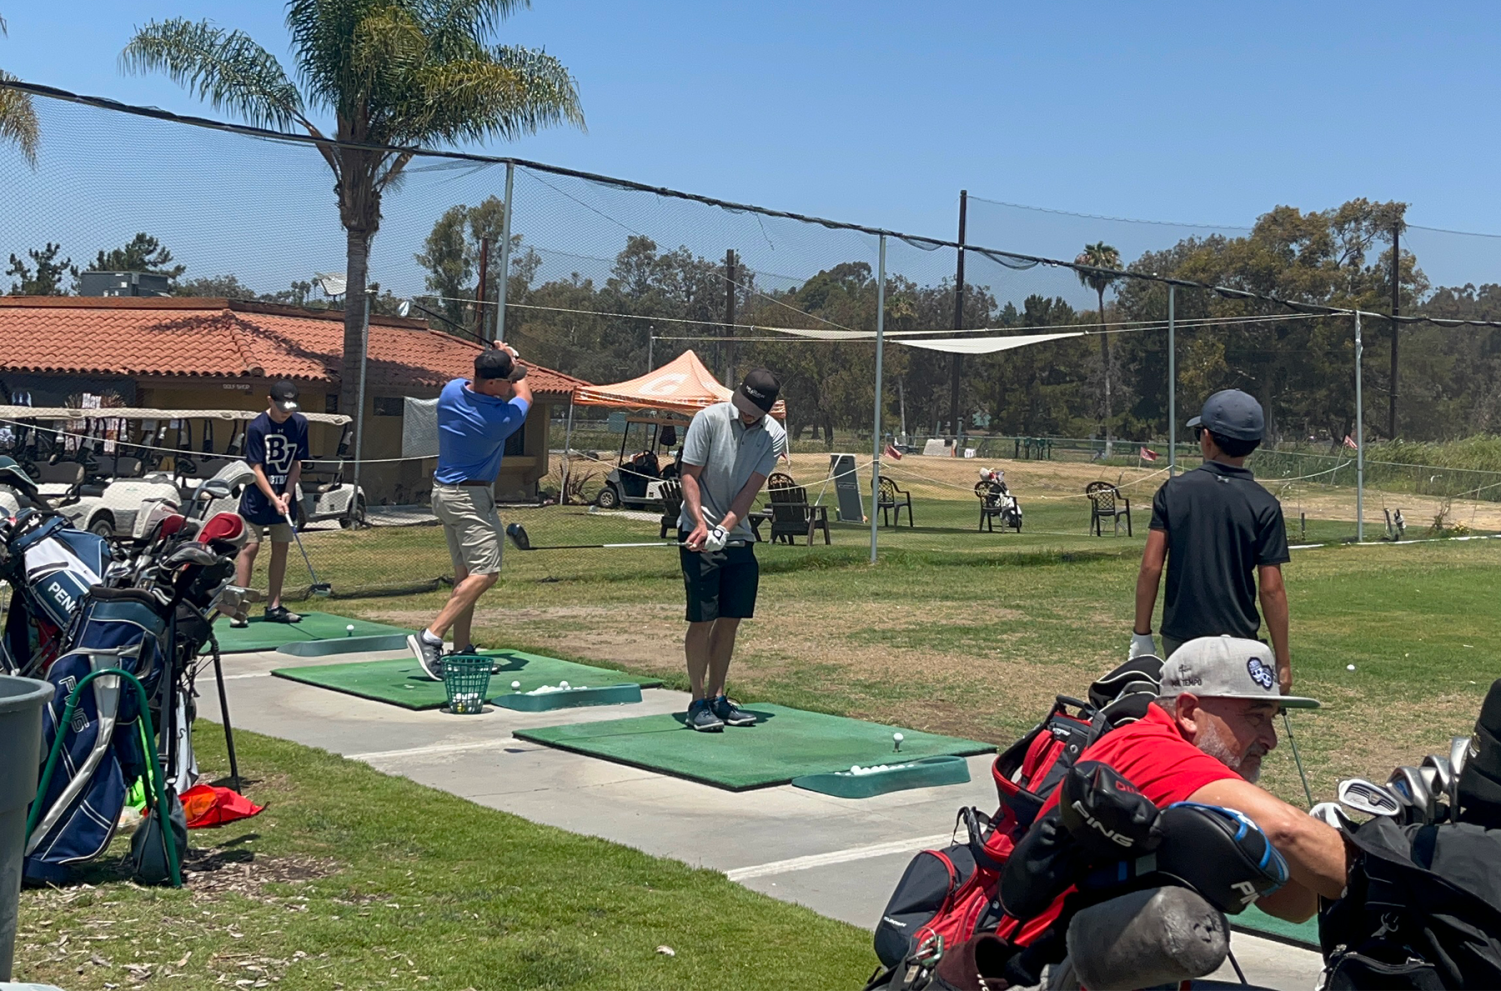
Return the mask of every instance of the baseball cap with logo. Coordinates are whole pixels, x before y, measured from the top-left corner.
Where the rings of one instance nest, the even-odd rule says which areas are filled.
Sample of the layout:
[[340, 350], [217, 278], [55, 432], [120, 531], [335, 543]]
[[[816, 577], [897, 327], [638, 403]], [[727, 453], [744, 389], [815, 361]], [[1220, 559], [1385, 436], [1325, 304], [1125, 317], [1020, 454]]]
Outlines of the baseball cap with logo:
[[299, 390], [294, 383], [288, 380], [279, 380], [272, 385], [269, 393], [270, 397], [279, 410], [283, 412], [295, 412], [298, 408]]
[[1168, 697], [1187, 692], [1199, 697], [1266, 699], [1278, 701], [1283, 708], [1318, 708], [1321, 703], [1311, 698], [1279, 695], [1275, 661], [1270, 648], [1260, 641], [1221, 636], [1199, 638], [1186, 642], [1165, 661], [1162, 669], [1161, 694]]
[[1246, 441], [1259, 441], [1263, 438], [1264, 426], [1264, 415], [1262, 407], [1255, 398], [1240, 390], [1230, 389], [1215, 393], [1206, 400], [1200, 415], [1189, 420], [1187, 424], [1190, 428], [1200, 426], [1221, 437]]
[[734, 393], [731, 400], [736, 407], [744, 413], [758, 418], [770, 412], [776, 402], [780, 389], [780, 381], [766, 368], [758, 368], [748, 372], [741, 385]]

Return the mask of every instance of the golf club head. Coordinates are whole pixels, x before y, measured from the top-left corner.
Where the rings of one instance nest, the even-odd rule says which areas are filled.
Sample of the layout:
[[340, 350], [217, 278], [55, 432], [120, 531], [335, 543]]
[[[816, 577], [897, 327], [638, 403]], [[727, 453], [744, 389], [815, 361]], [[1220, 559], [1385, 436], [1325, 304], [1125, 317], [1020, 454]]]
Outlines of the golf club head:
[[522, 524], [513, 522], [506, 527], [507, 536], [518, 550], [526, 551], [532, 549], [527, 532]]
[[1367, 815], [1380, 816], [1397, 816], [1402, 810], [1404, 806], [1392, 792], [1381, 786], [1362, 778], [1353, 778], [1341, 781], [1338, 788], [1337, 795], [1339, 802], [1350, 809]]
[[1410, 766], [1401, 766], [1393, 770], [1388, 783], [1390, 788], [1401, 798], [1405, 796], [1410, 807], [1407, 822], [1432, 822], [1432, 809], [1431, 796], [1418, 768]]
[[1445, 799], [1448, 783], [1446, 775], [1441, 776], [1439, 767], [1429, 764], [1429, 758], [1425, 758], [1424, 762], [1419, 766], [1419, 773], [1429, 793], [1429, 822], [1442, 822], [1448, 817], [1449, 807]]
[[1457, 820], [1460, 809], [1458, 794], [1458, 785], [1461, 773], [1467, 761], [1471, 740], [1469, 736], [1456, 736], [1451, 738], [1451, 746], [1449, 760], [1451, 776], [1451, 783], [1449, 791], [1449, 803], [1451, 811], [1451, 817]]
[[1310, 810], [1310, 814], [1335, 829], [1342, 830], [1351, 825], [1351, 821], [1345, 814], [1343, 808], [1336, 802], [1322, 802], [1317, 804]]
[[1451, 805], [1449, 797], [1454, 785], [1454, 777], [1449, 759], [1439, 755], [1434, 754], [1426, 756], [1420, 766], [1420, 770], [1426, 770], [1431, 768], [1434, 772], [1435, 780], [1433, 789], [1436, 800], [1446, 806]]
[[148, 499], [142, 501], [141, 508], [132, 527], [132, 538], [149, 544], [161, 536], [161, 528], [167, 519], [178, 514], [176, 504], [164, 499]]
[[200, 501], [211, 501], [217, 499], [229, 497], [232, 493], [232, 488], [228, 481], [221, 478], [211, 478], [200, 485], [194, 494], [194, 498]]

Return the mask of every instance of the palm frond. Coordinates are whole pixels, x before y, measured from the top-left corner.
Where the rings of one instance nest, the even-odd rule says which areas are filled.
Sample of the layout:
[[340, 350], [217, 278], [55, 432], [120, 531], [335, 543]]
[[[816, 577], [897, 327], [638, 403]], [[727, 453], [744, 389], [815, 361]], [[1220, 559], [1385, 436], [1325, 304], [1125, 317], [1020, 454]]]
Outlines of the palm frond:
[[276, 59], [245, 33], [214, 28], [207, 20], [197, 23], [178, 18], [148, 24], [139, 30], [119, 56], [122, 71], [144, 74], [158, 70], [217, 109], [224, 109], [255, 125], [284, 129], [303, 122], [303, 99]]
[[541, 52], [505, 46], [484, 57], [422, 66], [415, 75], [416, 89], [393, 116], [396, 132], [391, 139], [400, 142], [439, 139], [449, 141], [475, 141], [497, 136], [508, 140], [549, 126], [568, 122], [582, 129], [586, 127], [575, 80], [558, 60]]
[[391, 0], [288, 0], [285, 21], [290, 36], [298, 77], [311, 104], [332, 109], [340, 108], [344, 94], [351, 88], [352, 76], [350, 43], [363, 19], [392, 7]]
[[[14, 89], [0, 87], [0, 143], [10, 142], [16, 144], [30, 167], [35, 168], [40, 140], [40, 125], [30, 95]], [[0, 81], [15, 81], [16, 77], [0, 69]]]
[[462, 45], [488, 38], [499, 26], [501, 22], [517, 9], [530, 7], [530, 0], [418, 0], [425, 12], [422, 18], [435, 54], [442, 58], [456, 57], [463, 53], [459, 50], [450, 50], [449, 45]]

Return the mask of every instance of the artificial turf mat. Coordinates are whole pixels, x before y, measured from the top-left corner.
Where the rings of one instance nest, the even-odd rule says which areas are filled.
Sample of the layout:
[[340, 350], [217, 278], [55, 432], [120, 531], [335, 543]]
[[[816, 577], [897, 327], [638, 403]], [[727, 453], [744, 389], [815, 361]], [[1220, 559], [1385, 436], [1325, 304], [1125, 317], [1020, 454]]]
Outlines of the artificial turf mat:
[[[447, 703], [443, 683], [430, 680], [421, 670], [414, 657], [392, 660], [281, 668], [270, 672], [276, 676], [413, 710], [437, 709]], [[501, 670], [490, 678], [490, 695], [510, 693], [512, 681], [521, 681], [520, 691], [529, 691], [544, 685], [566, 680], [575, 685], [596, 687], [610, 684], [635, 683], [645, 687], [658, 687], [661, 681], [518, 651], [482, 651], [485, 655], [494, 657]]]
[[[515, 737], [736, 791], [785, 784], [799, 776], [939, 755], [965, 756], [995, 751], [994, 745], [769, 704], [741, 706], [759, 718], [755, 727], [727, 728], [721, 733], [697, 733], [687, 728], [683, 713], [517, 730]], [[900, 754], [894, 753], [892, 733], [899, 731], [905, 735]]]
[[[259, 615], [252, 616], [247, 627], [240, 629], [231, 628], [227, 617], [215, 621], [213, 628], [221, 653], [232, 653], [275, 649], [292, 642], [394, 634], [405, 634], [412, 631], [365, 620], [314, 612], [303, 613], [301, 622], [294, 624], [267, 622]], [[351, 625], [355, 626], [352, 635], [346, 628]]]
[[1253, 905], [1244, 910], [1241, 914], [1227, 917], [1232, 929], [1242, 931], [1311, 949], [1319, 949], [1319, 931], [1316, 917], [1301, 923], [1295, 923], [1276, 918], [1263, 912]]

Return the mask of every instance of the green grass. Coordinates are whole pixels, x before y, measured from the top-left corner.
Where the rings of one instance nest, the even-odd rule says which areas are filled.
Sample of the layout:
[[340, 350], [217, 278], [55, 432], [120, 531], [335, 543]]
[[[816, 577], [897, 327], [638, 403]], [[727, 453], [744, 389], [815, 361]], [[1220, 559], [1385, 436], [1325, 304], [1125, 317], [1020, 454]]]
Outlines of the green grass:
[[[547, 988], [647, 989], [728, 986], [753, 988], [858, 987], [875, 967], [869, 933], [747, 890], [719, 874], [519, 819], [313, 749], [244, 732], [237, 734], [240, 765], [257, 776], [245, 789], [269, 808], [256, 818], [216, 830], [191, 832], [196, 873], [186, 890], [144, 889], [121, 881], [117, 869], [122, 840], [84, 876], [92, 886], [22, 892], [15, 979], [53, 983], [75, 990], [139, 986], [127, 964], [150, 969], [149, 986], [307, 988]], [[210, 774], [225, 767], [217, 726], [199, 723], [198, 753]]]

